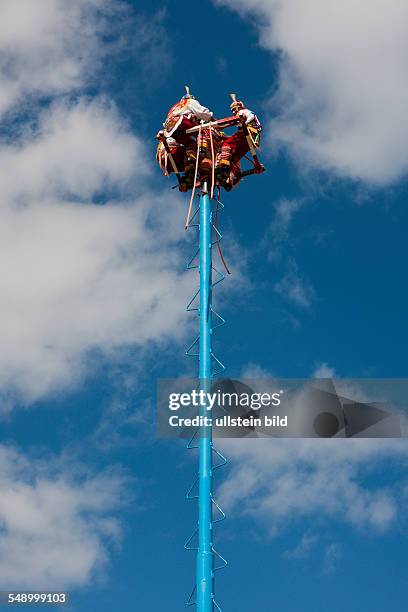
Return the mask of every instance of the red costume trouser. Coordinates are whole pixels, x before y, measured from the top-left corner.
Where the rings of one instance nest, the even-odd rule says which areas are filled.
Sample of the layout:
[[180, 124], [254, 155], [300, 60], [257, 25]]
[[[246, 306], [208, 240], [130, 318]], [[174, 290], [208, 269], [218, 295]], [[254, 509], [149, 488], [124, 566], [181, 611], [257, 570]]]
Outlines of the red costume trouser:
[[171, 135], [176, 141], [184, 146], [187, 157], [191, 156], [191, 155], [195, 157], [196, 149], [197, 146], [196, 143], [195, 135], [189, 134], [186, 133], [186, 130], [196, 125], [196, 123], [189, 119], [184, 116], [180, 124], [177, 128]]
[[[202, 130], [201, 134], [200, 149], [203, 156], [211, 158], [213, 153], [215, 160], [219, 154], [220, 146], [222, 137], [218, 129], [206, 129]], [[212, 147], [211, 144], [211, 139], [212, 141]]]
[[249, 148], [247, 140], [242, 130], [239, 130], [230, 136], [225, 139], [222, 145], [221, 152], [221, 158], [233, 162], [239, 162], [242, 157], [249, 151]]
[[[184, 117], [177, 128], [171, 135], [178, 144], [184, 146], [171, 147], [171, 151], [175, 160], [177, 167], [182, 171], [187, 168], [184, 166], [190, 165], [196, 158], [198, 143], [201, 152], [201, 156], [206, 157], [211, 157], [212, 153], [211, 142], [211, 135], [214, 155], [214, 160], [219, 152], [221, 139], [221, 135], [218, 130], [213, 129], [211, 133], [209, 129], [204, 129], [201, 131], [200, 142], [197, 143], [199, 131], [187, 135], [186, 130], [197, 125], [194, 121]], [[181, 151], [184, 151], [186, 159], [181, 162]]]
[[[185, 166], [185, 150], [183, 146], [171, 146], [170, 151], [179, 172], [184, 172]], [[173, 172], [173, 168], [169, 160], [167, 160], [167, 167], [166, 169], [169, 174]]]
[[225, 139], [222, 145], [220, 159], [231, 161], [231, 166], [230, 173], [233, 184], [239, 181], [241, 172], [240, 161], [243, 156], [249, 151], [249, 147], [247, 139], [242, 129], [241, 129]]
[[[186, 134], [186, 130], [197, 125], [192, 121], [184, 116], [179, 125], [175, 131], [171, 132], [171, 136], [178, 144], [170, 146], [170, 151], [179, 172], [185, 172], [187, 163], [193, 161], [196, 156], [196, 148], [197, 148], [195, 136], [196, 135]], [[169, 174], [173, 172], [173, 167], [168, 159], [166, 169]]]

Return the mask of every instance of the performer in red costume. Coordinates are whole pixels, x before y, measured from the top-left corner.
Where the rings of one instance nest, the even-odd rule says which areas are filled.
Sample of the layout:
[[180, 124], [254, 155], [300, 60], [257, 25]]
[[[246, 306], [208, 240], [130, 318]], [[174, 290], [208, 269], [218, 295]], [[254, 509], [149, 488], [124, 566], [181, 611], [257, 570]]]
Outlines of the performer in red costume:
[[250, 149], [248, 138], [250, 138], [254, 148], [259, 147], [261, 129], [261, 125], [256, 115], [246, 107], [242, 101], [238, 100], [234, 100], [230, 107], [233, 112], [247, 128], [245, 131], [240, 125], [237, 131], [223, 140], [221, 148], [217, 161], [217, 177], [219, 181], [227, 190], [230, 189], [239, 182], [241, 173], [240, 160]]
[[[197, 147], [196, 134], [187, 134], [186, 130], [197, 125], [202, 121], [210, 121], [213, 117], [213, 113], [207, 108], [203, 106], [191, 95], [188, 87], [186, 85], [186, 93], [181, 100], [172, 106], [169, 111], [163, 129], [156, 135], [161, 141], [165, 138], [178, 169], [181, 172], [185, 171], [184, 181], [189, 184], [193, 179], [196, 161]], [[171, 173], [173, 169], [167, 157], [163, 142], [159, 142], [156, 158], [165, 174]], [[208, 158], [207, 130], [204, 130], [201, 136], [201, 154], [203, 158]]]

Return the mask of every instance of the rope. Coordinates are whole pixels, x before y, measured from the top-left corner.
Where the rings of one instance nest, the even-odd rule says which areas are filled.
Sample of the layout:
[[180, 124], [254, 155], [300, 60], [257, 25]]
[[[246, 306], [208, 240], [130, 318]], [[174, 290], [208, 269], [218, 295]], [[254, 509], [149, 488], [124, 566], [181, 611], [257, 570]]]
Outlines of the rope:
[[211, 186], [210, 197], [212, 200], [214, 195], [215, 175], [215, 158], [213, 141], [212, 132], [212, 127], [209, 128], [210, 138], [211, 147], [212, 161], [212, 167]]
[[[167, 152], [165, 149], [164, 156], [164, 163], [162, 167], [162, 173], [166, 176], [170, 175], [169, 174], [167, 170], [168, 156]], [[163, 161], [162, 157], [161, 160]]]
[[249, 157], [247, 156], [249, 155], [244, 155], [243, 157], [254, 165], [255, 165], [255, 163], [253, 159]]
[[191, 214], [193, 201], [195, 193], [196, 183], [198, 171], [199, 157], [200, 152], [201, 134], [201, 125], [200, 123], [197, 141], [197, 148], [196, 165], [195, 169], [194, 182], [191, 196], [185, 225], [185, 229], [187, 229], [189, 225], [190, 221]]

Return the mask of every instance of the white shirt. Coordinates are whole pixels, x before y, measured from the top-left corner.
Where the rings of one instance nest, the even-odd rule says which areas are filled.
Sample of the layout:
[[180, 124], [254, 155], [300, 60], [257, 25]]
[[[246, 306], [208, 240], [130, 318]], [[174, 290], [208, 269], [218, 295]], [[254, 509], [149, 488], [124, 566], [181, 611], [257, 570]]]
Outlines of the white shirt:
[[246, 108], [245, 108], [238, 111], [238, 115], [241, 117], [245, 117], [245, 123], [247, 124], [251, 123], [255, 118], [256, 120], [256, 116], [253, 112]]
[[188, 99], [188, 103], [185, 108], [178, 112], [177, 111], [177, 115], [188, 115], [192, 114], [200, 120], [208, 121], [212, 119], [213, 113], [207, 108], [201, 105], [198, 100], [192, 98]]

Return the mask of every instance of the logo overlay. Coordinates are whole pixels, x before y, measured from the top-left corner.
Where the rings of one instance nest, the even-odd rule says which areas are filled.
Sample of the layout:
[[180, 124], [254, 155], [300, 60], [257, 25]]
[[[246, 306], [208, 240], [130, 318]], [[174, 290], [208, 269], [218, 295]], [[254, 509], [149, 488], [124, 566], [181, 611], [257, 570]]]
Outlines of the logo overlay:
[[159, 437], [170, 438], [189, 438], [196, 434], [225, 438], [260, 437], [309, 438], [399, 438], [408, 436], [408, 379], [224, 379], [197, 382], [193, 379], [163, 379], [158, 381], [157, 392], [157, 429]]

